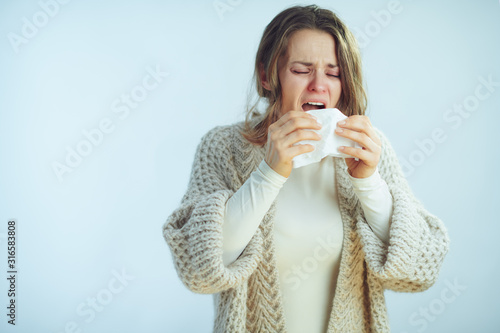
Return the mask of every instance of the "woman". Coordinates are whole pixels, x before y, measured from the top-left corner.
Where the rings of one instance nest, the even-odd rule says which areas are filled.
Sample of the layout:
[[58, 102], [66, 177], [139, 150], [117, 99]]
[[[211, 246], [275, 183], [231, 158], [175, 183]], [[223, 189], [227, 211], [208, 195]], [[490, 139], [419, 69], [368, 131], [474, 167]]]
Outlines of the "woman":
[[[383, 289], [411, 292], [427, 290], [435, 281], [449, 244], [446, 229], [440, 220], [428, 212], [413, 195], [403, 175], [391, 145], [380, 130], [373, 127], [365, 115], [366, 99], [362, 83], [360, 55], [354, 37], [334, 13], [316, 6], [297, 7], [285, 10], [276, 16], [265, 29], [256, 57], [255, 76], [258, 94], [269, 103], [264, 115], [251, 108], [244, 122], [214, 128], [204, 135], [197, 149], [188, 188], [179, 208], [170, 215], [163, 227], [164, 236], [172, 252], [175, 266], [181, 280], [193, 292], [214, 294], [215, 317], [214, 332], [387, 332], [389, 327]], [[341, 147], [341, 151], [353, 158], [325, 157], [320, 162], [293, 169], [293, 157], [314, 150], [313, 145], [297, 144], [304, 140], [322, 140], [316, 131], [322, 126], [306, 110], [338, 107], [348, 118], [339, 124], [336, 133], [357, 142], [362, 148]]]

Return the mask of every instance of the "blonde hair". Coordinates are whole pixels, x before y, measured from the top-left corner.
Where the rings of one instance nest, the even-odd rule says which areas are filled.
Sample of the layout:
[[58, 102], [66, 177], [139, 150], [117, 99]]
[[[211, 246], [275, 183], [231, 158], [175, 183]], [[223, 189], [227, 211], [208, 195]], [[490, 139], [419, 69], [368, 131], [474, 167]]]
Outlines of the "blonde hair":
[[[254, 78], [259, 99], [252, 106], [247, 108], [244, 126], [240, 133], [252, 144], [263, 146], [267, 141], [268, 127], [279, 119], [281, 110], [281, 88], [278, 75], [278, 65], [280, 58], [286, 54], [288, 42], [294, 32], [304, 29], [312, 29], [327, 32], [334, 38], [340, 74], [342, 90], [340, 98], [336, 107], [348, 116], [365, 114], [367, 102], [366, 94], [363, 86], [361, 58], [356, 40], [345, 24], [331, 11], [313, 5], [308, 6], [296, 6], [286, 9], [280, 13], [269, 23], [264, 31], [256, 56], [254, 74]], [[257, 106], [262, 98], [267, 99], [268, 105], [265, 114], [258, 113]], [[262, 67], [265, 73], [270, 90], [264, 88], [259, 74]], [[263, 118], [255, 124], [255, 119], [259, 120], [259, 116]]]

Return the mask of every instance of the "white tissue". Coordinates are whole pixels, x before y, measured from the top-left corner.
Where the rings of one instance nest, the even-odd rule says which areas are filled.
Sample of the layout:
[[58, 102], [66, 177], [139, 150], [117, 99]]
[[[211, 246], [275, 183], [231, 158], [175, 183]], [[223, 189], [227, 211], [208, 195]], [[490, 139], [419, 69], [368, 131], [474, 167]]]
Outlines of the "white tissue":
[[314, 131], [321, 135], [321, 140], [303, 140], [293, 145], [302, 144], [310, 144], [316, 147], [314, 151], [295, 156], [292, 161], [294, 169], [313, 163], [320, 162], [325, 156], [344, 157], [351, 158], [353, 156], [338, 152], [338, 147], [343, 146], [361, 148], [361, 147], [358, 143], [346, 138], [337, 135], [334, 131], [337, 126], [337, 122], [347, 118], [340, 110], [335, 108], [331, 109], [322, 109], [306, 111], [308, 113], [316, 117], [322, 128], [318, 130], [306, 129], [309, 130]]

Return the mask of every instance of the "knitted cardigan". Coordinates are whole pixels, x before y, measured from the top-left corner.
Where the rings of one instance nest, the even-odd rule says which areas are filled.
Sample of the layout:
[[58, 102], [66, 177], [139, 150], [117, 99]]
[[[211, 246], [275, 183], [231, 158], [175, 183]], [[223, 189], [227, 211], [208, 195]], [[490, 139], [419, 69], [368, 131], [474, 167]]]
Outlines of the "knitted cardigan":
[[[222, 231], [226, 201], [237, 191], [264, 158], [266, 147], [254, 146], [239, 133], [243, 121], [231, 125], [217, 126], [206, 133], [198, 145], [187, 190], [179, 206], [167, 219], [163, 227], [163, 235], [171, 251], [175, 268], [183, 284], [194, 293], [213, 294], [215, 314], [213, 332], [286, 332], [273, 237], [273, 224], [276, 207], [275, 199], [246, 248], [236, 261], [226, 267], [222, 260]], [[382, 143], [382, 150], [378, 167], [380, 175], [386, 182], [393, 197], [393, 209], [389, 245], [384, 244], [372, 231], [366, 220], [360, 202], [353, 191], [344, 158], [335, 158], [335, 176], [344, 233], [340, 267], [335, 294], [331, 304], [330, 318], [327, 332], [386, 332], [390, 331], [383, 289], [390, 289], [401, 292], [417, 292], [426, 290], [436, 281], [443, 259], [448, 251], [449, 239], [442, 221], [428, 212], [414, 196], [403, 174], [394, 151], [388, 140], [381, 131], [374, 128]]]

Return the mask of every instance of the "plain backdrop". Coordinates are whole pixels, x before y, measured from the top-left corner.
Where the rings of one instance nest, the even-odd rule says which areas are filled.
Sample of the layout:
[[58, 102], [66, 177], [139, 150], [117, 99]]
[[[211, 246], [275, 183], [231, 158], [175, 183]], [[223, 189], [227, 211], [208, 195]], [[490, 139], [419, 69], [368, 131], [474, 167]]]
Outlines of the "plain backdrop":
[[[16, 326], [7, 324], [7, 279], [0, 278], [1, 332], [211, 332], [213, 320], [212, 296], [193, 293], [182, 285], [173, 266], [171, 254], [162, 234], [162, 226], [169, 214], [177, 207], [186, 189], [196, 147], [202, 135], [215, 126], [243, 120], [257, 46], [266, 25], [282, 10], [297, 3], [290, 1], [256, 1], [234, 0], [177, 2], [155, 0], [100, 1], [1, 1], [0, 7], [0, 276], [7, 276], [7, 221], [17, 220], [17, 273]], [[413, 294], [385, 292], [392, 332], [498, 332], [500, 328], [500, 254], [498, 204], [500, 73], [500, 3], [496, 1], [326, 1], [315, 2], [337, 13], [355, 33], [362, 47], [363, 67], [369, 102], [368, 114], [373, 124], [388, 136], [404, 168], [413, 191], [429, 211], [442, 219], [449, 231], [451, 247], [435, 285], [425, 292]]]

